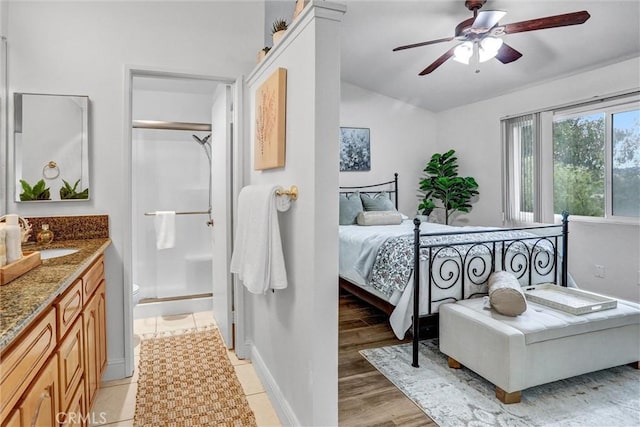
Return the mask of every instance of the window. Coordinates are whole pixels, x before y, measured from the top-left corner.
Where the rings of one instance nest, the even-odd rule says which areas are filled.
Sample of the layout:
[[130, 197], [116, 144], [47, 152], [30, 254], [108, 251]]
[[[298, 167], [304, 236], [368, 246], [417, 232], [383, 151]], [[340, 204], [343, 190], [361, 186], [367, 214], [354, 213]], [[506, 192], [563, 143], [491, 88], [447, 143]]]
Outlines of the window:
[[640, 102], [637, 95], [632, 98], [628, 97], [558, 110], [541, 112], [503, 120], [503, 143], [504, 211], [506, 220], [518, 222], [553, 222], [552, 214], [558, 214], [566, 210], [573, 216], [621, 219], [640, 218]]

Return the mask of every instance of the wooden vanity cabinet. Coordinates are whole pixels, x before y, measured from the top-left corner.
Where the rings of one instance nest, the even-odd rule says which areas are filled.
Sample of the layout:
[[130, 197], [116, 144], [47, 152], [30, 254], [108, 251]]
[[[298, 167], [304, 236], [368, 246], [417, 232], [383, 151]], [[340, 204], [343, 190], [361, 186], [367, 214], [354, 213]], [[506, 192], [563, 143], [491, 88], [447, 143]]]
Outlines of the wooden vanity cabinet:
[[95, 262], [40, 315], [0, 356], [1, 418], [0, 426], [50, 426], [71, 425], [84, 426], [88, 424], [90, 411], [95, 399], [102, 375], [106, 367], [106, 309], [104, 271], [104, 256], [100, 255]]
[[86, 397], [89, 408], [93, 405], [102, 374], [106, 365], [106, 337], [104, 307], [105, 286], [103, 282], [96, 291], [85, 307], [83, 314], [84, 335], [86, 340], [85, 364], [86, 380], [85, 378]]
[[58, 377], [57, 357], [55, 353], [24, 394], [16, 407], [8, 425], [23, 426], [58, 426], [59, 408]]

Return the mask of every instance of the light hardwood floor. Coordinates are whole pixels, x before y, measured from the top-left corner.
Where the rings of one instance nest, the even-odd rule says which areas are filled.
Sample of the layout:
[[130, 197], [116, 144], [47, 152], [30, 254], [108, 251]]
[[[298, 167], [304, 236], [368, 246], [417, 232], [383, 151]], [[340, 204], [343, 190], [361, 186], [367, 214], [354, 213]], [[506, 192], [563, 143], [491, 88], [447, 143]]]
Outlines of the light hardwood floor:
[[438, 426], [434, 422], [366, 360], [359, 354], [359, 350], [397, 344], [410, 341], [399, 341], [392, 332], [385, 314], [341, 289], [339, 301], [339, 406], [339, 426]]

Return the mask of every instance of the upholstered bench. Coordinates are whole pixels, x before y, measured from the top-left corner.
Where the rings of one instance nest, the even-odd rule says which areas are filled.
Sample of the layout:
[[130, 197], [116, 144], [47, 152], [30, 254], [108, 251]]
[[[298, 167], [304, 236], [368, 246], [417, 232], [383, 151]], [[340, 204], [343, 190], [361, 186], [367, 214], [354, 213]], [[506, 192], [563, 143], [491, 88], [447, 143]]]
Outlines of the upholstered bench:
[[528, 301], [527, 310], [517, 317], [504, 316], [491, 309], [486, 309], [482, 297], [439, 305], [439, 344], [441, 352], [449, 357], [449, 366], [455, 368], [463, 365], [485, 378], [496, 386], [496, 397], [505, 403], [518, 403], [521, 398], [521, 391], [530, 387], [594, 371], [635, 362], [636, 369], [640, 358], [640, 305], [619, 299], [616, 308], [580, 315], [574, 315]]

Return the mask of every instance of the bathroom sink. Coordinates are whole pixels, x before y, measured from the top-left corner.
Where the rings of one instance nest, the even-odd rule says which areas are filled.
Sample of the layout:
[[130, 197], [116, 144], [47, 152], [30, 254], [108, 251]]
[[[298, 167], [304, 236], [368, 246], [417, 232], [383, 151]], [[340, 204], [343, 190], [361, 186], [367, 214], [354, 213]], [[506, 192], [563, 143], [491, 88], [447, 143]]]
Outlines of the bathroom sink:
[[47, 259], [56, 258], [72, 254], [78, 252], [78, 249], [72, 248], [53, 248], [49, 249], [40, 250], [40, 258], [43, 260]]

